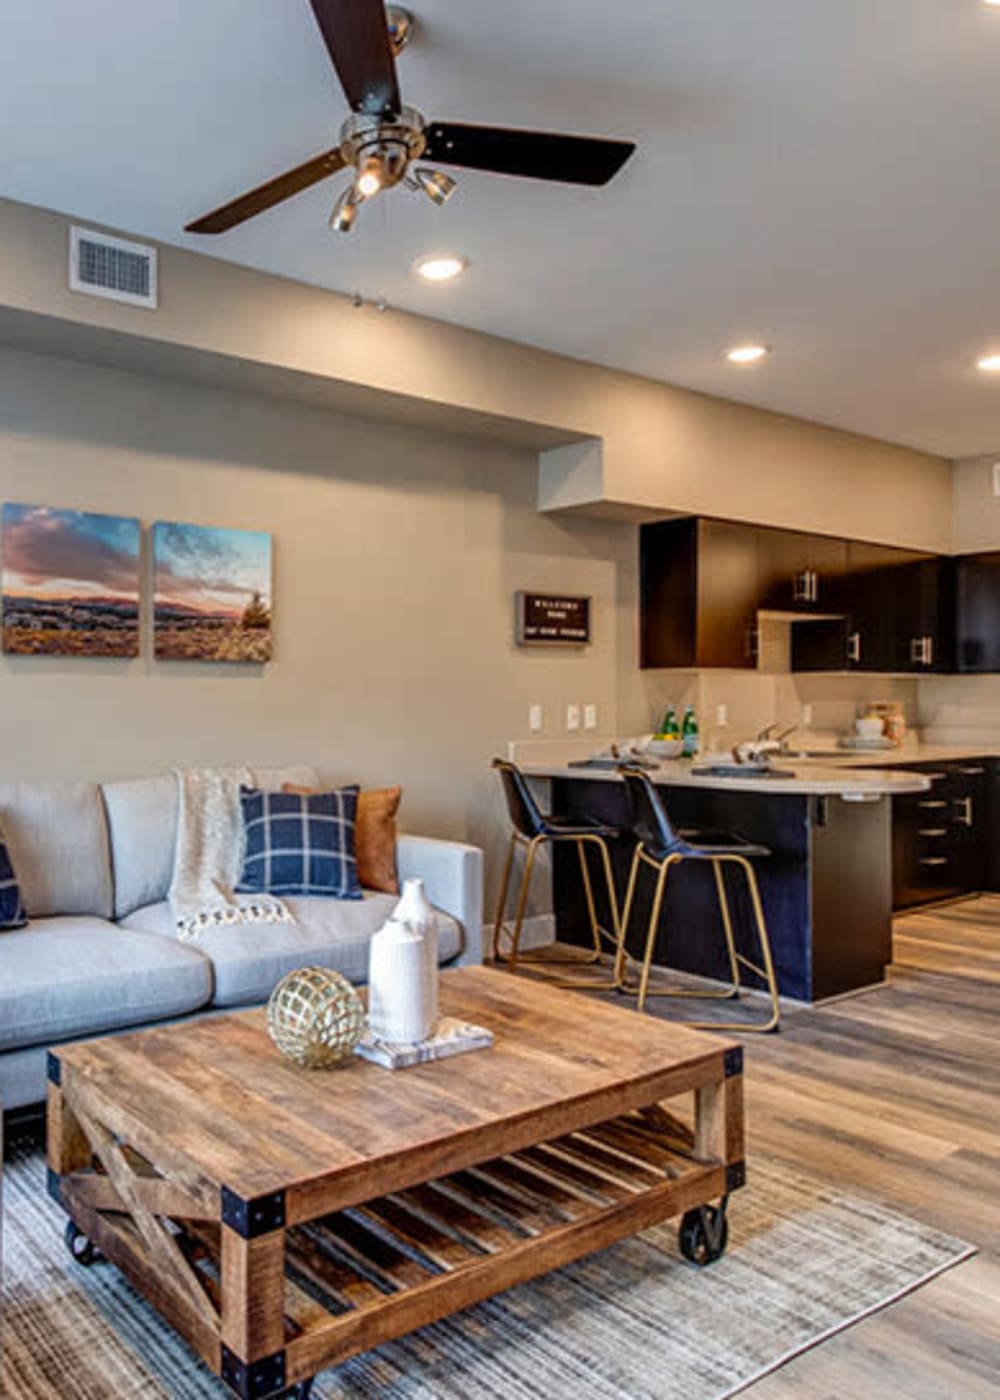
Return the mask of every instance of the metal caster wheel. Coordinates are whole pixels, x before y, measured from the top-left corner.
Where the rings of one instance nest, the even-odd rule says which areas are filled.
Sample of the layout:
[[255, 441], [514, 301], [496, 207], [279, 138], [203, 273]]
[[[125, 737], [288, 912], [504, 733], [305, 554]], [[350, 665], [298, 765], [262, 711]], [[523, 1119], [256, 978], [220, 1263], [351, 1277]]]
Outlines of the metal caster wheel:
[[84, 1267], [90, 1267], [103, 1259], [103, 1255], [79, 1229], [72, 1220], [67, 1222], [64, 1234], [65, 1244], [74, 1261]]
[[679, 1248], [685, 1258], [698, 1266], [703, 1267], [718, 1260], [725, 1252], [728, 1241], [728, 1227], [724, 1202], [720, 1207], [706, 1206], [691, 1210], [683, 1216], [678, 1233]]

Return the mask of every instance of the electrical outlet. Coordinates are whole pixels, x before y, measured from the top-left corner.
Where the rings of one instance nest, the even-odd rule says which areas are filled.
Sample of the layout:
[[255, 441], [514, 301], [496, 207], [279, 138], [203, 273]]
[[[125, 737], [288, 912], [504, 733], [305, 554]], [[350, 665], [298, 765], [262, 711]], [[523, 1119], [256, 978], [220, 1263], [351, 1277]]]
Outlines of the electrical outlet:
[[716, 708], [716, 720], [717, 726], [722, 727], [728, 726], [729, 721], [728, 712], [728, 705], [725, 703], [719, 703]]
[[566, 710], [566, 727], [568, 731], [574, 731], [579, 730], [581, 721], [580, 707], [576, 704], [569, 704]]
[[598, 725], [598, 712], [596, 704], [588, 703], [584, 707], [583, 716], [584, 728], [587, 730], [595, 730]]
[[536, 733], [541, 731], [544, 726], [544, 716], [543, 707], [536, 703], [529, 706], [528, 717], [528, 723], [530, 732]]
[[813, 724], [813, 706], [810, 702], [802, 705], [802, 722], [804, 726], [809, 727]]

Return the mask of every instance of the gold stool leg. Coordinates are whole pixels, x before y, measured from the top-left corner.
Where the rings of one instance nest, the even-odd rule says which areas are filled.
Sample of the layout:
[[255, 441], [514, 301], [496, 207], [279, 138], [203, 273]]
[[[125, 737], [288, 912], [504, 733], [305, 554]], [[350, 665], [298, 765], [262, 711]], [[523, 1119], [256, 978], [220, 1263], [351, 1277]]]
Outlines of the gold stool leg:
[[641, 860], [641, 847], [637, 844], [634, 850], [627, 884], [625, 900], [619, 919], [619, 946], [616, 954], [614, 971], [615, 985], [620, 991], [629, 991], [626, 979], [628, 956], [626, 941], [631, 917]]
[[689, 1023], [695, 1027], [716, 1030], [729, 1030], [750, 1033], [767, 1033], [777, 1028], [780, 1020], [780, 1001], [767, 926], [755, 871], [751, 862], [745, 857], [734, 854], [720, 857], [720, 861], [727, 861], [740, 867], [744, 873], [754, 913], [757, 935], [764, 966], [759, 965], [733, 948], [733, 953], [738, 964], [754, 972], [766, 982], [771, 1004], [770, 1016], [763, 1022], [718, 1021]]
[[600, 961], [601, 953], [601, 934], [598, 922], [591, 880], [585, 850], [586, 838], [573, 838], [577, 849], [582, 881], [588, 912], [594, 949], [593, 955], [579, 961], [585, 965]]
[[492, 943], [492, 959], [495, 963], [500, 961], [500, 940], [504, 925], [504, 917], [506, 906], [515, 849], [518, 842], [517, 832], [512, 832], [508, 845], [494, 923]]
[[722, 919], [731, 974], [731, 994], [734, 998], [739, 996], [740, 980], [739, 963], [735, 945], [731, 915], [722, 866], [718, 859], [713, 859], [712, 863], [716, 885], [719, 906]]
[[517, 903], [508, 962], [510, 969], [514, 970], [517, 962], [520, 938], [526, 909], [531, 877], [537, 850], [544, 838], [535, 837], [528, 843], [527, 852]]
[[615, 963], [616, 967], [622, 944], [622, 927], [615, 886], [614, 876], [607, 841], [604, 837], [592, 837], [591, 840], [596, 843], [600, 851], [606, 886], [610, 914], [612, 922], [611, 938], [615, 951]]
[[668, 856], [659, 866], [657, 879], [648, 927], [641, 974], [639, 983], [637, 1008], [641, 1013], [644, 1009], [648, 990], [654, 944], [663, 900], [664, 890], [669, 869], [675, 861], [674, 857]]

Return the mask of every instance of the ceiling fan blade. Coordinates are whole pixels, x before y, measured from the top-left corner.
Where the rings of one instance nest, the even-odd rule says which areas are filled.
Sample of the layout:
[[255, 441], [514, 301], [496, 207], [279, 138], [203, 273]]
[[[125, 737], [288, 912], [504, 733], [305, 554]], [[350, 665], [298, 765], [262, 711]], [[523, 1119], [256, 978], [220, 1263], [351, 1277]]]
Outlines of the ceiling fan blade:
[[434, 122], [428, 128], [424, 160], [510, 175], [595, 186], [604, 185], [616, 174], [636, 148], [632, 142], [465, 124]]
[[286, 200], [344, 168], [346, 163], [339, 146], [259, 186], [185, 226], [185, 231], [202, 234], [217, 234], [222, 233]]
[[394, 57], [389, 37], [383, 0], [309, 0], [350, 106], [354, 111], [377, 115], [386, 111], [399, 112], [401, 103]]

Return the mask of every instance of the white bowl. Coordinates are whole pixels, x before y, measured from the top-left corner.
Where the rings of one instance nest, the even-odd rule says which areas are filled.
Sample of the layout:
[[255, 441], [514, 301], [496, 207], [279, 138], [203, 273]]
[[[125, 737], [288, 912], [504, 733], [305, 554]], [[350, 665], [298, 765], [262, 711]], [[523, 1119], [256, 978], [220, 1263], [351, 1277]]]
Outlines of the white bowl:
[[855, 724], [855, 729], [858, 736], [864, 739], [876, 739], [884, 736], [884, 722], [881, 718], [873, 717], [859, 718]]
[[667, 759], [679, 757], [683, 752], [683, 741], [679, 739], [658, 739], [654, 738], [648, 742], [645, 751], [650, 757], [661, 759]]

